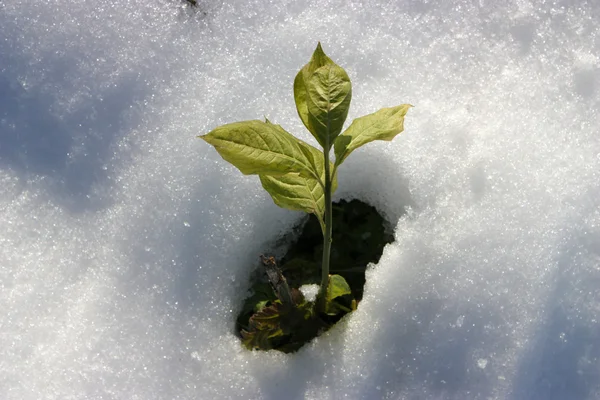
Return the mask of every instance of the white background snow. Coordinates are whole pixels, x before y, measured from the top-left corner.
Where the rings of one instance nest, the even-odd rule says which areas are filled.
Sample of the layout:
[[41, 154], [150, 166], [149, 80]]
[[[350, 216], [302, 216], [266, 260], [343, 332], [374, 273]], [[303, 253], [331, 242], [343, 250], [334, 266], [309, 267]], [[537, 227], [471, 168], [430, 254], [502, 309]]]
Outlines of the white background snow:
[[[0, 0], [0, 399], [600, 399], [600, 3], [594, 0], [400, 0], [383, 3], [352, 1], [203, 1], [195, 14], [176, 0], [116, 1]], [[234, 318], [247, 289], [247, 278], [259, 257], [302, 216], [276, 207], [254, 177], [246, 177], [222, 160], [211, 147], [194, 137], [225, 123], [266, 117], [313, 144], [297, 116], [291, 91], [294, 75], [309, 59], [319, 39], [326, 53], [348, 71], [354, 86], [349, 120], [387, 106], [412, 103], [403, 133], [392, 142], [373, 143], [354, 153], [341, 169], [337, 198], [359, 198], [377, 206], [395, 228], [396, 243], [387, 247], [379, 264], [369, 271], [364, 300], [354, 314], [294, 355], [244, 351], [233, 332]]]

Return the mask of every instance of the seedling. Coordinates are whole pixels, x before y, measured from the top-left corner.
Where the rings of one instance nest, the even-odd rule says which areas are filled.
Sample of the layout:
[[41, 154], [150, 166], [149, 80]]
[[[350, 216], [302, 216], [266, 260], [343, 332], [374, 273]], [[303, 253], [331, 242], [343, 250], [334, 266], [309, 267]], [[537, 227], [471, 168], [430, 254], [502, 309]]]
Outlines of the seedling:
[[[320, 288], [316, 303], [316, 310], [309, 310], [296, 292], [293, 303], [308, 316], [313, 312], [332, 315], [340, 311], [340, 305], [334, 301], [338, 297], [349, 294], [350, 290], [344, 278], [338, 275], [329, 275], [330, 252], [332, 240], [332, 196], [337, 187], [337, 169], [355, 149], [375, 140], [390, 141], [403, 130], [404, 118], [411, 105], [407, 104], [381, 109], [374, 113], [356, 119], [342, 132], [351, 101], [351, 82], [345, 70], [333, 62], [323, 51], [319, 42], [310, 61], [297, 74], [294, 81], [294, 97], [298, 114], [304, 124], [323, 150], [318, 149], [288, 133], [279, 125], [271, 123], [268, 119], [244, 121], [223, 125], [200, 137], [213, 146], [223, 158], [239, 169], [242, 173], [259, 175], [262, 185], [279, 207], [315, 214], [320, 224], [323, 235], [323, 246]], [[257, 317], [254, 322], [258, 327], [266, 324], [270, 310]], [[335, 155], [335, 162], [329, 161], [332, 148]], [[277, 300], [283, 307], [286, 301]]]

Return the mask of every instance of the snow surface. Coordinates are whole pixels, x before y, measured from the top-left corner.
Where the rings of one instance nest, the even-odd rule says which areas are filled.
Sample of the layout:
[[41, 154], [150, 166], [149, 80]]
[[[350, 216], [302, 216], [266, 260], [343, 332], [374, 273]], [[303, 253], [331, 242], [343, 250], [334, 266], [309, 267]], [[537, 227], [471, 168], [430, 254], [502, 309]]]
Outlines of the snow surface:
[[[120, 1], [0, 0], [0, 310], [0, 399], [18, 399], [599, 399], [600, 391], [600, 3], [594, 0], [399, 0], [382, 4], [353, 1], [203, 1], [195, 14], [175, 0]], [[411, 102], [405, 132], [391, 143], [374, 143], [354, 153], [340, 170], [339, 198], [359, 198], [377, 206], [395, 228], [396, 243], [386, 247], [380, 263], [369, 270], [365, 296], [358, 309], [335, 328], [294, 355], [244, 351], [233, 333], [234, 317], [247, 290], [247, 278], [257, 259], [302, 215], [277, 208], [259, 186], [257, 177], [244, 177], [197, 136], [223, 123], [266, 117], [314, 144], [297, 117], [291, 89], [294, 75], [309, 58], [319, 39], [327, 53], [348, 71], [353, 83], [353, 100], [348, 121], [386, 106]]]

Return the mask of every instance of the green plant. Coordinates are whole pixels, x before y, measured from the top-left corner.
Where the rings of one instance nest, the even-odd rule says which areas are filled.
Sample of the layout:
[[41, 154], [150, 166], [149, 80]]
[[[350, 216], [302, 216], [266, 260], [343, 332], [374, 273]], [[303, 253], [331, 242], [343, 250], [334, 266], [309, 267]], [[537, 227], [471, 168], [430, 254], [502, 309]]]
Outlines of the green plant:
[[[333, 62], [323, 51], [319, 42], [310, 61], [298, 73], [294, 81], [294, 97], [298, 113], [303, 123], [319, 144], [322, 151], [294, 137], [280, 126], [268, 121], [252, 120], [223, 125], [200, 137], [215, 147], [219, 154], [245, 174], [258, 174], [263, 187], [278, 206], [315, 214], [319, 221], [323, 235], [323, 245], [320, 288], [317, 303], [318, 312], [331, 314], [337, 308], [333, 300], [349, 290], [344, 278], [338, 275], [329, 275], [329, 263], [332, 238], [332, 195], [337, 187], [337, 169], [355, 149], [375, 140], [391, 140], [403, 130], [404, 117], [411, 105], [407, 104], [381, 109], [374, 113], [355, 119], [347, 129], [342, 132], [351, 101], [351, 82], [345, 70]], [[330, 152], [333, 148], [336, 162], [330, 162]], [[261, 320], [257, 324], [265, 324], [264, 315]]]

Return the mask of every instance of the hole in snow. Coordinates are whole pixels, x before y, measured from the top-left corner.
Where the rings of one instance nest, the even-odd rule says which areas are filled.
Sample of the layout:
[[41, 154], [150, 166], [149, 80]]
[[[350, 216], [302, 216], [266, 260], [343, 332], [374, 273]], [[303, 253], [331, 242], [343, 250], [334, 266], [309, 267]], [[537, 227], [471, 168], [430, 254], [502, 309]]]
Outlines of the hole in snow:
[[[251, 279], [251, 296], [245, 299], [240, 313], [237, 318], [236, 332], [248, 347], [266, 350], [275, 349], [287, 352], [295, 351], [314, 338], [331, 327], [346, 314], [355, 308], [363, 296], [366, 270], [368, 265], [379, 261], [385, 245], [393, 242], [393, 233], [387, 228], [384, 219], [374, 207], [358, 200], [333, 202], [333, 241], [331, 246], [330, 275], [341, 275], [348, 284], [352, 294], [342, 296], [336, 299], [340, 310], [334, 315], [328, 315], [312, 313], [312, 304], [307, 305], [302, 311], [295, 314], [282, 309], [269, 308], [276, 303], [278, 296], [267, 275], [265, 266], [261, 265]], [[303, 288], [302, 294], [308, 285], [318, 285], [321, 281], [321, 262], [323, 246], [323, 238], [318, 220], [311, 214], [284, 239], [290, 245], [284, 256], [278, 259], [272, 258], [293, 293], [295, 289]], [[265, 328], [268, 332], [262, 332], [258, 327]], [[306, 295], [302, 301], [310, 302]], [[251, 318], [258, 323], [251, 323]]]

